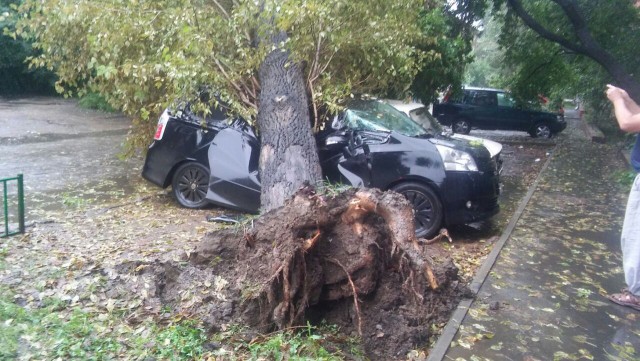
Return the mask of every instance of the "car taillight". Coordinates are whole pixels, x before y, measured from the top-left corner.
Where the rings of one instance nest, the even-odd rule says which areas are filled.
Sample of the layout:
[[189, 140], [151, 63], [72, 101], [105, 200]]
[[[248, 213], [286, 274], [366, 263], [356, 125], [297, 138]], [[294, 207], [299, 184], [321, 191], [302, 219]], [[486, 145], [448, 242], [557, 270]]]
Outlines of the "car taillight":
[[163, 136], [167, 124], [170, 118], [167, 110], [165, 110], [160, 117], [158, 121], [157, 128], [154, 136], [154, 140], [161, 140]]

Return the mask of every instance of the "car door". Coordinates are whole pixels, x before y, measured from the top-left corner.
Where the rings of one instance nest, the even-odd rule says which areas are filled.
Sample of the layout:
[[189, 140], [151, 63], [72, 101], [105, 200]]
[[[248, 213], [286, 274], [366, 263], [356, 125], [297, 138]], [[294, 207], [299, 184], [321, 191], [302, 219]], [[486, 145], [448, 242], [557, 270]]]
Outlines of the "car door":
[[466, 90], [470, 93], [465, 97], [466, 101], [473, 107], [470, 109], [472, 120], [472, 126], [483, 129], [495, 129], [499, 124], [497, 101], [495, 92], [482, 90]]
[[260, 197], [261, 189], [259, 175], [259, 164], [260, 144], [248, 125], [242, 126], [233, 126], [222, 129], [215, 137], [208, 150], [209, 169], [211, 173], [208, 187], [207, 198], [214, 203], [249, 212], [257, 212], [260, 207]]
[[515, 100], [511, 97], [509, 93], [503, 92], [498, 92], [497, 97], [499, 113], [499, 129], [508, 130], [529, 130], [529, 114], [525, 111], [517, 106]]
[[319, 150], [319, 157], [324, 178], [332, 183], [341, 184], [347, 184], [356, 187], [369, 187], [371, 183], [371, 170], [368, 143], [363, 138], [360, 132], [349, 129], [338, 131], [332, 131], [321, 134], [317, 137], [317, 142]]
[[370, 187], [372, 182], [371, 161], [369, 145], [382, 143], [388, 141], [388, 133], [373, 131], [369, 130], [367, 119], [359, 117], [358, 112], [346, 110], [327, 120], [324, 131], [318, 134], [317, 139], [318, 151], [324, 178], [331, 182], [346, 184], [356, 187]]

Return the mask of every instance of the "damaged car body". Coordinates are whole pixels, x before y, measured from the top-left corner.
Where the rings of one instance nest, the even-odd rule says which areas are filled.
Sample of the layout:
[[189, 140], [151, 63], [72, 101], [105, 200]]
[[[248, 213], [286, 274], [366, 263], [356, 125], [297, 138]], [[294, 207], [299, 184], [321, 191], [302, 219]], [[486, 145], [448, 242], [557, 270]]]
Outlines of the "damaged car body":
[[[340, 114], [329, 117], [322, 131], [315, 135], [323, 174], [328, 181], [359, 187], [374, 187], [383, 190], [393, 190], [404, 195], [414, 208], [417, 237], [432, 237], [445, 225], [469, 223], [489, 218], [499, 211], [499, 154], [492, 157], [484, 146], [430, 132], [388, 104], [374, 100], [352, 100]], [[241, 211], [256, 213], [260, 207], [260, 190], [259, 164], [260, 142], [253, 128], [241, 119], [230, 118], [222, 111], [215, 109], [205, 119], [194, 114], [187, 106], [174, 113], [166, 110], [160, 118], [154, 140], [149, 148], [142, 174], [144, 178], [164, 189], [170, 185], [177, 200], [183, 207], [198, 208], [210, 203]]]

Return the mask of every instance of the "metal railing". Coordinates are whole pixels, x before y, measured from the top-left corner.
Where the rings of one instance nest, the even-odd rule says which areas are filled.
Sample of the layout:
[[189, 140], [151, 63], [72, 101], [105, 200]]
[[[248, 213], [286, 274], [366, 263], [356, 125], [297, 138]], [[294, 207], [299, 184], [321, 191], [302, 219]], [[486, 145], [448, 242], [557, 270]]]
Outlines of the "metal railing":
[[[2, 238], [25, 232], [25, 214], [23, 184], [23, 175], [19, 173], [17, 177], [0, 179], [0, 183], [2, 184], [3, 222], [3, 229], [0, 234], [0, 238]], [[8, 183], [15, 181], [17, 184], [17, 214], [14, 214], [13, 218], [17, 218], [17, 229], [10, 229], [10, 221], [11, 215], [9, 212], [9, 192]]]

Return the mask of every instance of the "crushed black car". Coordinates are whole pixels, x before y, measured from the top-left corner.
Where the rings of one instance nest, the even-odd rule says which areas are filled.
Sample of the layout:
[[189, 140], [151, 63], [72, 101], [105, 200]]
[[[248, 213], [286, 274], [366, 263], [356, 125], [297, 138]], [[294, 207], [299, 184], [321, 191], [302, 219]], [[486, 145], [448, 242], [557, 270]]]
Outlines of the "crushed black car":
[[[404, 195], [413, 204], [417, 237], [432, 237], [444, 225], [469, 223], [489, 218], [499, 211], [499, 153], [492, 158], [486, 148], [480, 144], [431, 133], [405, 115], [389, 105], [377, 100], [352, 100], [342, 112], [327, 119], [324, 129], [315, 136], [324, 177], [330, 181], [360, 187], [373, 187], [385, 190], [394, 190]], [[187, 106], [175, 111], [166, 110], [160, 118], [154, 140], [148, 150], [142, 174], [144, 178], [163, 188], [170, 186], [177, 200], [183, 207], [198, 208], [210, 203], [246, 212], [257, 212], [260, 207], [260, 188], [259, 165], [260, 141], [252, 127], [242, 119], [231, 117], [216, 107], [206, 118], [197, 115]]]

